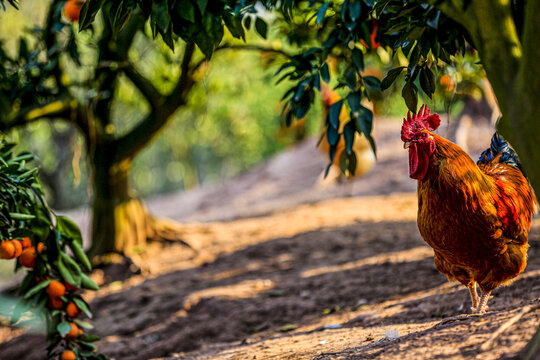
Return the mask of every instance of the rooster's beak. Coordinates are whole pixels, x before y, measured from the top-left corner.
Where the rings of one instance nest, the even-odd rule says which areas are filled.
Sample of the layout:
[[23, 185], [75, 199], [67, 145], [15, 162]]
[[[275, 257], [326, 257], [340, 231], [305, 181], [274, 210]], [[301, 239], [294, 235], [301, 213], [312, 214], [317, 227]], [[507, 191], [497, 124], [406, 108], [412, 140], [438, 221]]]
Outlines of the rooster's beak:
[[410, 146], [411, 142], [409, 141], [410, 142], [405, 142], [404, 145], [404, 149], [408, 149]]

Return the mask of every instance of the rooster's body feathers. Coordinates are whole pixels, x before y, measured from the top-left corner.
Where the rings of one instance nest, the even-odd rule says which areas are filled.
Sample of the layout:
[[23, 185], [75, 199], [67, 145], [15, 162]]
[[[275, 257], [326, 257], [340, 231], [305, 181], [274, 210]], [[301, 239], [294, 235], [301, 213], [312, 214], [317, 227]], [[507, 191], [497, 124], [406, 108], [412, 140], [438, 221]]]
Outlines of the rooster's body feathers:
[[[458, 146], [426, 129], [423, 125], [429, 120], [435, 123], [439, 117], [425, 120], [429, 113], [420, 116], [406, 121], [402, 130], [402, 138], [410, 148], [410, 176], [418, 179], [419, 208], [418, 213], [418, 227], [425, 241], [433, 248], [436, 267], [451, 280], [456, 279], [469, 288], [475, 311], [483, 312], [487, 310], [486, 304], [490, 292], [497, 287], [510, 282], [526, 268], [528, 233], [536, 203], [533, 191], [523, 173], [516, 154], [498, 133], [493, 136], [490, 148], [483, 152], [477, 164]], [[478, 303], [475, 287], [477, 283], [484, 294]]]

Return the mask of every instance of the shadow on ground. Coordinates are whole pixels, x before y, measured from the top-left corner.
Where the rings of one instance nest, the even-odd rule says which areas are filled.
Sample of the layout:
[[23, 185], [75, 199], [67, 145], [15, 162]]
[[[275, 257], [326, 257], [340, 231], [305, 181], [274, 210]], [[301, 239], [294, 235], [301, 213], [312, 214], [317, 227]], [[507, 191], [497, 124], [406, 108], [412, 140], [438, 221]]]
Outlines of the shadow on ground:
[[[447, 283], [445, 277], [435, 270], [430, 250], [419, 237], [415, 222], [358, 222], [349, 226], [311, 231], [287, 238], [278, 238], [255, 244], [229, 254], [223, 254], [200, 267], [168, 273], [145, 281], [133, 287], [99, 296], [93, 301], [95, 332], [103, 338], [99, 345], [102, 352], [115, 359], [144, 359], [168, 356], [175, 353], [194, 351], [216, 343], [253, 343], [285, 335], [284, 331], [297, 329], [302, 334], [321, 330], [321, 324], [333, 316], [345, 313], [342, 328], [367, 328], [391, 324], [428, 323], [468, 312], [468, 294], [461, 287]], [[450, 341], [457, 325], [475, 333], [492, 331], [496, 323], [478, 329], [478, 317], [460, 315], [464, 317], [403, 336], [396, 340], [382, 339], [372, 342], [359, 341], [359, 346], [331, 355], [322, 354], [318, 358], [372, 358], [405, 351], [409, 347], [421, 347], [426, 338], [425, 332], [436, 333], [428, 341]], [[530, 262], [526, 273], [513, 286], [497, 289], [487, 320], [500, 318], [506, 310], [515, 308], [540, 296], [540, 242], [533, 242], [529, 254]], [[44, 359], [42, 336], [23, 334], [0, 345], [0, 354], [7, 359]], [[455, 352], [464, 356], [475, 351], [456, 344]]]

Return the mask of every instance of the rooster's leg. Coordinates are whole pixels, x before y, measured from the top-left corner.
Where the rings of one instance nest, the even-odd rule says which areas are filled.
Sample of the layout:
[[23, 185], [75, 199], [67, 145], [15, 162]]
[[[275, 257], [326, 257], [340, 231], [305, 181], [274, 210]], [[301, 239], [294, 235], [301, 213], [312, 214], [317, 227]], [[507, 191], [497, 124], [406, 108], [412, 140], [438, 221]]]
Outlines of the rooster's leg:
[[480, 314], [485, 313], [487, 312], [488, 308], [487, 303], [490, 297], [490, 295], [491, 291], [484, 293], [483, 292], [476, 312]]
[[476, 288], [476, 282], [473, 282], [472, 284], [468, 286], [472, 303], [472, 305], [471, 309], [473, 312], [474, 313], [477, 311], [479, 303], [479, 299]]

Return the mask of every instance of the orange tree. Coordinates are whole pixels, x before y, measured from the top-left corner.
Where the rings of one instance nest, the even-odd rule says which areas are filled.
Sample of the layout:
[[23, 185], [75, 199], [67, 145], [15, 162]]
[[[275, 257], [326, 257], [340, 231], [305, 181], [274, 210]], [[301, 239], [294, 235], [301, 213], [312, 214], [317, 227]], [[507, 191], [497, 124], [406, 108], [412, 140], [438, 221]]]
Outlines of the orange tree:
[[[340, 59], [337, 87], [344, 89], [344, 97], [329, 113], [327, 124], [327, 136], [330, 144], [337, 144], [340, 137], [344, 136], [350, 154], [354, 132], [360, 132], [371, 138], [373, 114], [360, 103], [369, 97], [369, 90], [386, 90], [399, 76], [404, 76], [405, 81], [401, 91], [406, 104], [411, 111], [416, 112], [420, 91], [431, 98], [435, 91], [441, 68], [451, 64], [471, 50], [477, 55], [493, 88], [502, 116], [498, 124], [498, 131], [511, 141], [518, 152], [532, 184], [536, 189], [540, 189], [540, 168], [537, 160], [540, 156], [537, 138], [540, 131], [540, 103], [534, 100], [540, 86], [540, 78], [536, 61], [540, 54], [537, 40], [540, 36], [540, 21], [535, 17], [540, 9], [540, 2], [515, 0], [495, 2], [484, 0], [415, 0], [409, 1], [387, 0], [352, 0], [336, 1], [314, 0], [284, 0], [280, 20], [289, 23], [299, 29], [293, 35], [303, 34], [305, 47], [293, 59], [282, 66], [280, 75], [296, 82], [284, 96], [288, 100], [284, 113], [289, 122], [303, 117], [308, 110], [322, 81], [331, 81], [327, 61], [331, 56]], [[395, 59], [400, 59], [382, 80], [364, 74], [365, 57], [382, 46]], [[342, 133], [338, 132], [340, 108], [346, 106], [353, 120], [346, 124]], [[290, 21], [300, 16], [304, 21]], [[336, 150], [330, 147], [330, 157]]]
[[[180, 108], [186, 107], [189, 95], [197, 81], [196, 73], [215, 50], [229, 48], [221, 43], [226, 28], [235, 38], [244, 38], [245, 30], [241, 22], [247, 11], [253, 11], [255, 1], [197, 1], [185, 0], [174, 2], [162, 0], [151, 1], [141, 0], [119, 1], [87, 0], [78, 14], [80, 3], [76, 0], [51, 0], [44, 25], [35, 27], [20, 39], [18, 53], [14, 56], [0, 48], [0, 129], [6, 130], [40, 120], [62, 120], [76, 127], [84, 137], [94, 190], [92, 205], [92, 243], [90, 255], [112, 252], [131, 253], [135, 247], [142, 248], [147, 239], [173, 238], [177, 236], [170, 222], [163, 222], [151, 216], [141, 200], [135, 197], [129, 183], [129, 173], [133, 160], [152, 140]], [[160, 48], [163, 43], [175, 51], [165, 55], [171, 65], [169, 73], [171, 80], [163, 80], [157, 72], [140, 66], [138, 57], [142, 56], [135, 45], [149, 39], [151, 47]], [[127, 119], [114, 112], [121, 83], [130, 83], [143, 97], [148, 111], [138, 119]], [[249, 15], [250, 25], [266, 37], [266, 23], [257, 15]], [[69, 23], [66, 19], [73, 21], [79, 19], [78, 25]]]
[[[385, 90], [403, 73], [405, 81], [401, 91], [407, 107], [413, 112], [417, 110], [420, 91], [431, 98], [436, 88], [436, 77], [442, 67], [465, 55], [468, 48], [476, 53], [490, 83], [502, 114], [496, 129], [515, 147], [532, 185], [536, 190], [540, 190], [540, 149], [538, 142], [540, 131], [540, 102], [536, 100], [540, 91], [540, 72], [536, 62], [540, 57], [540, 21], [538, 17], [540, 1], [508, 0], [499, 1], [477, 0], [342, 0], [335, 1], [316, 0], [284, 0], [282, 12], [285, 22], [302, 15], [306, 21], [296, 24], [302, 29], [308, 28], [308, 46], [281, 68], [284, 77], [296, 82], [285, 96], [288, 101], [284, 113], [289, 122], [303, 117], [309, 108], [322, 81], [330, 81], [327, 60], [331, 55], [341, 59], [340, 71], [337, 77], [338, 87], [344, 88], [344, 97], [331, 108], [327, 120], [327, 137], [330, 144], [330, 158], [334, 156], [339, 138], [344, 137], [349, 156], [349, 164], [354, 162], [352, 147], [355, 132], [360, 132], [371, 138], [373, 114], [360, 103], [363, 98], [369, 98], [369, 90]], [[389, 71], [382, 80], [364, 74], [364, 57], [381, 45], [393, 56], [404, 60]], [[540, 347], [540, 329], [522, 354], [523, 358], [532, 359]], [[348, 109], [351, 119], [340, 134], [339, 114], [344, 105]]]
[[[91, 328], [90, 323], [77, 319], [83, 312], [88, 318], [92, 317], [89, 307], [81, 295], [83, 289], [98, 290], [98, 286], [84, 273], [91, 270], [91, 265], [82, 248], [82, 240], [80, 232], [76, 225], [66, 217], [55, 215], [48, 207], [43, 198], [42, 188], [37, 178], [38, 169], [26, 165], [35, 158], [31, 153], [22, 153], [15, 156], [13, 152], [14, 145], [0, 140], [0, 237], [0, 259], [7, 260], [15, 259], [15, 271], [23, 270], [27, 272], [18, 291], [21, 300], [15, 305], [11, 321], [15, 324], [19, 322], [22, 315], [29, 312], [43, 319], [47, 326], [48, 358], [63, 358], [72, 354], [76, 355], [78, 359], [104, 359], [103, 355], [94, 354], [95, 347], [92, 343], [99, 337], [84, 333], [83, 328]], [[68, 248], [74, 256], [67, 255]]]

